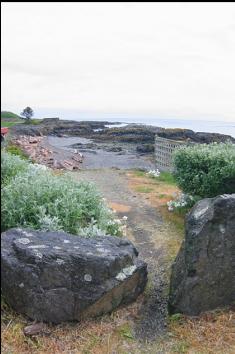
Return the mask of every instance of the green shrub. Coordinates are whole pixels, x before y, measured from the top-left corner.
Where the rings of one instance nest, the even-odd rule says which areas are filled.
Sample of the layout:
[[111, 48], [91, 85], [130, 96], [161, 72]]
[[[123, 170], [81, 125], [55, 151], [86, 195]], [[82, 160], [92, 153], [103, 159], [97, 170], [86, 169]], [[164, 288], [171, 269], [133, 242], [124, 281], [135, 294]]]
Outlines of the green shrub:
[[[99, 235], [121, 235], [120, 224], [113, 218], [113, 213], [107, 207], [93, 184], [87, 183], [79, 183], [68, 176], [55, 176], [44, 166], [28, 163], [15, 156], [5, 153], [4, 159], [6, 168], [6, 161], [8, 161], [9, 170], [7, 174], [10, 177], [7, 184], [3, 185], [1, 202], [2, 212], [2, 231], [14, 227], [27, 227], [35, 229], [48, 230], [61, 230], [87, 237]], [[16, 171], [20, 166], [20, 172], [13, 171], [12, 164], [17, 163]], [[18, 164], [20, 159], [22, 164]]]
[[203, 197], [213, 197], [220, 194], [231, 193], [235, 192], [235, 145], [231, 143], [214, 143], [208, 145], [204, 144], [181, 148], [175, 151], [173, 156], [174, 164], [174, 174], [179, 187], [186, 193]]
[[8, 144], [10, 145], [7, 145], [5, 149], [7, 152], [20, 157], [25, 160], [28, 160], [28, 156], [17, 146], [12, 144]]
[[10, 154], [2, 150], [1, 155], [1, 181], [2, 185], [4, 185], [10, 182], [12, 178], [13, 178], [18, 174], [27, 171], [29, 167], [29, 163], [25, 160], [22, 159], [18, 156]]

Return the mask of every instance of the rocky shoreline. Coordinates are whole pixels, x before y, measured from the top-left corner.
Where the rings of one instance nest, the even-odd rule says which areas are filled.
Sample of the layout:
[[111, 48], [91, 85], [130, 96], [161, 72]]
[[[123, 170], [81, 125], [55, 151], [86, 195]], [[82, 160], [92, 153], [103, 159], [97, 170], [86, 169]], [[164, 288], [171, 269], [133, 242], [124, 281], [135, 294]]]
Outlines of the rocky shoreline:
[[59, 137], [68, 136], [78, 136], [88, 138], [98, 142], [104, 142], [112, 141], [126, 143], [154, 144], [155, 135], [157, 134], [161, 137], [181, 141], [189, 141], [199, 143], [224, 142], [229, 140], [235, 143], [235, 138], [225, 134], [202, 132], [194, 132], [194, 130], [177, 128], [169, 129], [149, 125], [133, 124], [127, 124], [126, 126], [106, 128], [109, 126], [122, 124], [118, 122], [98, 121], [83, 121], [61, 120], [58, 118], [48, 118], [40, 121], [37, 125], [29, 124], [20, 124], [16, 125], [11, 128], [12, 133], [16, 135], [45, 136], [50, 135]]
[[45, 141], [46, 137], [18, 136], [11, 139], [11, 141], [14, 145], [19, 146], [24, 153], [29, 157], [31, 161], [44, 165], [53, 169], [63, 169], [72, 171], [77, 170], [80, 168], [83, 161], [83, 155], [76, 150], [74, 150], [69, 154], [64, 154], [60, 151], [56, 151], [53, 146], [49, 146]]
[[[229, 140], [235, 144], [235, 139], [228, 135], [213, 133], [197, 132], [187, 129], [167, 129], [160, 127], [135, 124], [128, 124], [124, 127], [121, 123], [115, 122], [101, 121], [77, 121], [61, 120], [57, 118], [42, 119], [38, 124], [19, 124], [12, 127], [10, 131], [12, 135], [20, 146], [21, 137], [23, 136], [23, 147], [27, 154], [27, 147], [25, 149], [24, 142], [27, 142], [27, 137], [31, 139], [44, 137], [40, 143], [39, 156], [42, 149], [43, 153], [48, 150], [54, 152], [49, 154], [49, 160], [44, 164], [53, 166], [53, 168], [75, 169], [80, 168], [92, 169], [99, 168], [119, 168], [123, 169], [134, 168], [140, 168], [146, 170], [154, 168], [154, 159], [155, 139], [156, 135], [165, 138], [179, 141], [183, 141], [199, 143], [225, 142]], [[35, 157], [35, 152], [29, 152], [29, 156]], [[76, 154], [80, 153], [79, 157], [79, 161], [76, 161]], [[40, 160], [36, 150], [36, 157]], [[120, 127], [116, 126], [120, 123]]]

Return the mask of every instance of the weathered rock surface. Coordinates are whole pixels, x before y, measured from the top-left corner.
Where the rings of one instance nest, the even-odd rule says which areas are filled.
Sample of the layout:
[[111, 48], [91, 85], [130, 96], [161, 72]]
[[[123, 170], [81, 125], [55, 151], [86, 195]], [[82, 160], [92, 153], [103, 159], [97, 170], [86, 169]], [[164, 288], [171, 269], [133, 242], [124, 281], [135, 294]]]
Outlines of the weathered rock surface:
[[217, 142], [217, 143], [229, 141], [233, 143], [235, 143], [235, 138], [234, 138], [229, 135], [221, 134], [217, 133], [199, 132], [194, 132], [193, 130], [187, 129], [173, 128], [169, 128], [163, 130], [158, 133], [158, 136], [169, 139], [177, 140], [182, 141], [186, 141], [198, 143], [204, 143], [208, 144], [213, 142]]
[[118, 127], [106, 129], [103, 130], [91, 135], [91, 138], [96, 140], [97, 141], [109, 141], [127, 143], [154, 143], [155, 135], [158, 132], [163, 130], [163, 128], [149, 126], [141, 125], [126, 125], [128, 126], [118, 128]]
[[105, 125], [110, 124], [117, 124], [117, 122], [110, 123], [105, 121], [82, 121], [62, 120], [58, 118], [46, 118], [42, 120], [37, 125], [23, 124], [14, 125], [11, 129], [12, 133], [16, 135], [24, 135], [39, 136], [46, 135], [65, 136], [63, 135], [70, 136], [85, 136], [93, 134], [95, 129], [105, 129]]
[[121, 304], [127, 304], [135, 300], [145, 287], [147, 279], [147, 265], [137, 258], [138, 253], [132, 243], [124, 239], [109, 236], [87, 239], [61, 232], [46, 232], [17, 229], [11, 229], [2, 234], [2, 293], [8, 303], [18, 312], [26, 315], [34, 320], [57, 323], [65, 321], [79, 320], [89, 317], [97, 316], [111, 311]]
[[230, 195], [223, 195], [213, 198], [203, 199], [197, 203], [189, 214], [186, 220], [186, 234], [184, 242], [173, 265], [170, 288], [169, 307], [170, 312], [174, 313], [178, 312], [190, 315], [196, 315], [204, 311], [231, 304], [235, 299], [235, 194]]

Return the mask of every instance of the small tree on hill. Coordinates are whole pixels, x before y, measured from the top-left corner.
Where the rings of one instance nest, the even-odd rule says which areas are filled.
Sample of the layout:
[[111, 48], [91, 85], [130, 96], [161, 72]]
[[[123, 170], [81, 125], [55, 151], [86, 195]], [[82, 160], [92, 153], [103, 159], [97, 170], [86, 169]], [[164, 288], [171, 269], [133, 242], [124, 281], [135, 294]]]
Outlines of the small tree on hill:
[[34, 113], [32, 108], [31, 107], [27, 107], [22, 111], [21, 115], [24, 116], [27, 120], [31, 119]]

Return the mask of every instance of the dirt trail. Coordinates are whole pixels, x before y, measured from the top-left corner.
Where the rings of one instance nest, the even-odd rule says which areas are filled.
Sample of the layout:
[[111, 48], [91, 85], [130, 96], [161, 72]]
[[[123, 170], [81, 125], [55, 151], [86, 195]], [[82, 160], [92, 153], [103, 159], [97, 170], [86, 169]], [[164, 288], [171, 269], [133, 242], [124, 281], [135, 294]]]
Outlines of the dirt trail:
[[130, 189], [127, 172], [113, 169], [103, 169], [101, 170], [84, 170], [75, 174], [77, 179], [94, 182], [111, 207], [116, 209], [118, 217], [127, 216], [127, 236], [135, 245], [139, 252], [139, 257], [148, 263], [149, 283], [139, 313], [138, 320], [135, 324], [135, 333], [137, 338], [145, 340], [151, 340], [164, 333], [166, 328], [167, 308], [167, 292], [169, 281], [168, 277], [170, 264], [168, 249], [169, 240], [174, 239], [178, 236], [171, 226], [165, 223], [157, 209], [152, 207], [146, 198]]

